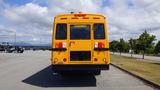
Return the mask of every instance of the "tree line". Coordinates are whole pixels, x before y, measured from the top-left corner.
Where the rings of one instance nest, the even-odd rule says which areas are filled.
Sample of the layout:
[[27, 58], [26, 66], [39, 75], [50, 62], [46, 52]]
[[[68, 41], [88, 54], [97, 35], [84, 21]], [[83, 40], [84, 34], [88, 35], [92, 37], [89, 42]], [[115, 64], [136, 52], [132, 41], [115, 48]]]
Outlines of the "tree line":
[[114, 55], [114, 52], [119, 52], [121, 56], [122, 51], [123, 52], [127, 53], [129, 52], [131, 53], [131, 57], [133, 53], [138, 54], [142, 54], [143, 56], [142, 58], [144, 59], [144, 55], [147, 54], [157, 55], [160, 54], [160, 41], [157, 42], [159, 43], [154, 43], [155, 40], [156, 42], [156, 36], [149, 34], [146, 30], [137, 38], [131, 38], [127, 41], [126, 41], [122, 38], [119, 39], [121, 40], [114, 40], [110, 42], [110, 51], [113, 52]]

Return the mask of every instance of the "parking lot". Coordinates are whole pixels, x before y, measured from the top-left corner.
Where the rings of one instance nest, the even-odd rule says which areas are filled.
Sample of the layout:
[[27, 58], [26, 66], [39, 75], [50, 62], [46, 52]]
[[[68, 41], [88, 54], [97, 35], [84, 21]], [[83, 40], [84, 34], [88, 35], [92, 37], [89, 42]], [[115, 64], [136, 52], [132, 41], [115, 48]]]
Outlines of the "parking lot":
[[83, 90], [133, 90], [154, 90], [153, 88], [147, 85], [140, 80], [112, 66], [110, 66], [110, 70], [108, 71], [102, 71], [101, 75], [97, 76], [95, 76], [91, 74], [73, 75], [64, 77], [65, 76], [57, 75], [53, 75], [52, 72], [50, 64], [50, 52], [48, 51], [26, 51], [22, 54], [18, 53], [0, 53], [0, 90], [39, 90], [48, 89], [55, 90], [59, 89], [76, 90], [74, 89]]

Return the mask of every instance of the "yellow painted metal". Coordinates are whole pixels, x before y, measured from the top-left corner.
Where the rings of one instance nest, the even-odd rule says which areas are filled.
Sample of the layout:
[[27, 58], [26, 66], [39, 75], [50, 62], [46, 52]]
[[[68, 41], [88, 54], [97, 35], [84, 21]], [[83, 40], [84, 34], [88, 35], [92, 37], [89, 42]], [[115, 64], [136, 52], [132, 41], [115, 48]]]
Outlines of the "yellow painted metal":
[[[87, 19], [83, 19], [83, 17], [81, 17], [77, 19], [71, 19], [75, 17], [74, 14], [62, 14], [64, 15], [59, 15], [55, 17], [53, 27], [52, 48], [55, 48], [55, 43], [60, 42], [65, 42], [67, 50], [65, 51], [52, 51], [51, 60], [53, 65], [54, 64], [109, 64], [110, 62], [110, 56], [109, 51], [96, 51], [94, 50], [94, 46], [95, 42], [103, 42], [105, 44], [105, 48], [109, 48], [108, 32], [106, 19], [103, 15], [91, 14], [86, 14], [86, 16], [84, 16], [89, 18]], [[90, 34], [91, 39], [89, 40], [70, 40], [70, 25], [90, 25]], [[70, 61], [70, 51], [91, 51], [91, 61]], [[105, 32], [105, 36], [106, 38], [102, 40], [94, 40], [93, 37], [93, 24], [95, 23], [103, 23], [104, 25]], [[67, 25], [67, 39], [65, 40], [56, 40], [55, 38], [56, 24], [58, 23], [66, 23]], [[65, 63], [63, 60], [65, 57], [67, 60]], [[99, 61], [94, 61], [94, 58], [97, 58], [98, 60]], [[106, 60], [106, 62], [103, 61], [104, 57]], [[94, 17], [98, 18], [100, 19], [93, 19]], [[58, 59], [58, 61], [53, 61], [56, 59]], [[61, 18], [65, 18], [67, 19], [62, 19], [61, 21]]]

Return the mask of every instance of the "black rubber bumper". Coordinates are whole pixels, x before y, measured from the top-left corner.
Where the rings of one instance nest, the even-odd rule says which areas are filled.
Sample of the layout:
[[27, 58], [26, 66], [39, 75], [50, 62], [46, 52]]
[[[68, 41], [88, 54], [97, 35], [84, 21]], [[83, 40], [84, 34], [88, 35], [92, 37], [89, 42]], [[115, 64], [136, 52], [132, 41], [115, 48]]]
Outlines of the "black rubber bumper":
[[60, 70], [64, 71], [68, 71], [67, 70], [69, 71], [76, 70], [109, 70], [109, 64], [105, 65], [107, 64], [103, 65], [52, 65], [52, 69], [58, 71], [62, 71]]

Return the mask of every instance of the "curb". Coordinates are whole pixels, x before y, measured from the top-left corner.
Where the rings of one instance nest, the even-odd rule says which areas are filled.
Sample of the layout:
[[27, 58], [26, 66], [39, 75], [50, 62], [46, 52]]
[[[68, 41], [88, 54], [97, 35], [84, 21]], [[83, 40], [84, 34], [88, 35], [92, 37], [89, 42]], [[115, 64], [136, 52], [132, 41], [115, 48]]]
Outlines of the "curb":
[[160, 84], [153, 82], [144, 78], [137, 75], [133, 73], [128, 71], [128, 70], [122, 68], [114, 64], [110, 63], [111, 65], [129, 74], [141, 80], [147, 84], [148, 84], [153, 87], [156, 88], [160, 89]]

